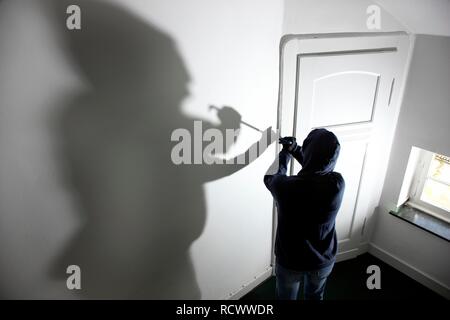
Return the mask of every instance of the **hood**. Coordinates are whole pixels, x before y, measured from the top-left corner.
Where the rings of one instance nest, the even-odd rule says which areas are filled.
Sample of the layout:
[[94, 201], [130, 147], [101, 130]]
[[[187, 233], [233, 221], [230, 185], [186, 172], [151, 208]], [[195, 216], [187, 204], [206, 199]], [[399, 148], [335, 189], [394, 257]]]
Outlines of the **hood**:
[[325, 129], [321, 128], [312, 130], [306, 138], [303, 143], [301, 151], [302, 153], [302, 168], [299, 174], [305, 174], [309, 173], [320, 174], [325, 174], [333, 171], [340, 152], [340, 145], [336, 136], [331, 132]]

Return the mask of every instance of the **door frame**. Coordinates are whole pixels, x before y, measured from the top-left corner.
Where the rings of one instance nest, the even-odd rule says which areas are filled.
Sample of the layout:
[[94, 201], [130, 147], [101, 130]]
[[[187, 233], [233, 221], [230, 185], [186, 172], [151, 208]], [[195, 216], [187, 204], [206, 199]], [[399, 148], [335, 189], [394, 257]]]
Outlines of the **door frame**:
[[[405, 37], [408, 43], [402, 48], [402, 54], [404, 54], [406, 59], [403, 68], [400, 81], [396, 80], [396, 84], [400, 83], [396, 93], [396, 102], [394, 120], [394, 124], [391, 135], [392, 140], [400, 109], [404, 90], [405, 90], [406, 81], [414, 45], [414, 36], [404, 31], [396, 31], [392, 32], [360, 32], [309, 34], [291, 34], [285, 35], [281, 38], [279, 48], [279, 80], [277, 110], [277, 129], [281, 136], [283, 131], [282, 124], [282, 120], [283, 98], [285, 94], [285, 85], [284, 87], [286, 65], [285, 56], [287, 47], [291, 42], [301, 40], [327, 39], [340, 38], [346, 39], [351, 38], [367, 38], [368, 41], [370, 38], [389, 37]], [[358, 255], [367, 251], [368, 245], [367, 241], [359, 244], [358, 248], [343, 252], [341, 252], [336, 256], [338, 261], [354, 258]], [[277, 211], [275, 203], [273, 201], [272, 232], [272, 250], [271, 265], [275, 265], [275, 255], [274, 251], [277, 223]], [[298, 89], [298, 64], [295, 60], [295, 81], [294, 91]], [[297, 97], [297, 93], [295, 91], [294, 95], [293, 107], [295, 112], [293, 121], [297, 121], [296, 107]], [[366, 216], [364, 220], [363, 232], [368, 229], [368, 217]], [[305, 54], [311, 54], [305, 50], [304, 53], [300, 48], [296, 55]], [[280, 152], [280, 147], [277, 143], [275, 150], [275, 156]], [[386, 48], [380, 47], [380, 51], [384, 49], [392, 50], [393, 47]], [[376, 206], [379, 202], [379, 196], [376, 196]], [[398, 46], [394, 48], [398, 52]], [[391, 147], [389, 146], [389, 150], [388, 154], [390, 153]]]

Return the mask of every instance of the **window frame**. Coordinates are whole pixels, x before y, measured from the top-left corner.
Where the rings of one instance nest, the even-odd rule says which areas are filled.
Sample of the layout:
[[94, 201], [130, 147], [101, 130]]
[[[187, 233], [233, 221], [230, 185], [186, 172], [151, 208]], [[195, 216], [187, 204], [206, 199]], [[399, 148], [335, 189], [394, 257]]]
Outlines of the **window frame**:
[[417, 162], [408, 197], [406, 204], [412, 207], [422, 211], [442, 220], [450, 223], [450, 212], [442, 208], [424, 201], [420, 199], [426, 182], [429, 179], [428, 174], [432, 159], [433, 159], [436, 153], [431, 152], [420, 148], [420, 155]]

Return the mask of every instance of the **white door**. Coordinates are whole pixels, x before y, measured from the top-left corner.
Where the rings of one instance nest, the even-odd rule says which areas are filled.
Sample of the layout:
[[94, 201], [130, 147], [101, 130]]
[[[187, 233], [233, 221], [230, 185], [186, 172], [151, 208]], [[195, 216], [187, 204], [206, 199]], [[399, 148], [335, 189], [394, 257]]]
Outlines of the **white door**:
[[[282, 135], [295, 135], [300, 144], [310, 131], [315, 128], [325, 128], [335, 133], [341, 144], [341, 152], [336, 168], [344, 177], [346, 186], [343, 202], [336, 221], [336, 227], [339, 243], [338, 260], [355, 257], [364, 239], [367, 219], [371, 216], [378, 203], [386, 170], [389, 153], [399, 109], [398, 98], [403, 79], [405, 65], [408, 49], [408, 37], [402, 34], [373, 36], [314, 36], [292, 37], [283, 44], [282, 59], [282, 78], [280, 94], [279, 123]], [[296, 174], [302, 167], [294, 161], [291, 167], [291, 174]]]

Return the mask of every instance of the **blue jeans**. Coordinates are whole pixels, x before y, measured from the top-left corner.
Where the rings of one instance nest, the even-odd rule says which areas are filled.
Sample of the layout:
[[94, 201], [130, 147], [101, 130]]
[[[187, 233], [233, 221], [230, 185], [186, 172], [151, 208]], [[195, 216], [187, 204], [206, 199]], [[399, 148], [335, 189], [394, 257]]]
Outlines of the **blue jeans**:
[[323, 296], [327, 277], [331, 274], [334, 264], [321, 269], [306, 271], [298, 271], [286, 269], [277, 263], [275, 271], [276, 275], [276, 290], [278, 299], [285, 300], [297, 300], [300, 284], [302, 281], [303, 285], [304, 300], [323, 300]]

